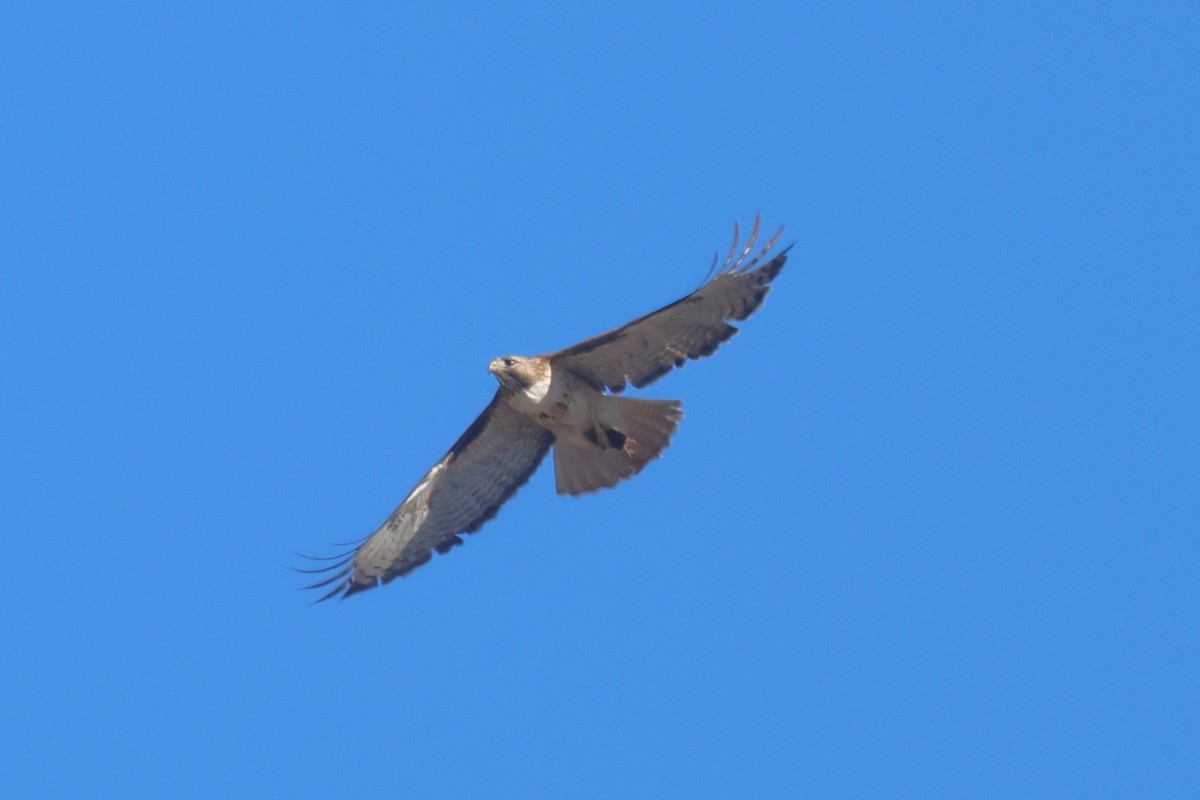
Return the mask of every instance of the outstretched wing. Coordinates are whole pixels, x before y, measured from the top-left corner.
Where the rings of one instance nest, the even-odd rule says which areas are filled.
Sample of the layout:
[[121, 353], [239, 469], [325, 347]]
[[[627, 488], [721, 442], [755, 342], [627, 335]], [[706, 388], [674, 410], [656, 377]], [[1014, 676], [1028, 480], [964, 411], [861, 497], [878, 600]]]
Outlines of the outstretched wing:
[[335, 573], [308, 588], [334, 587], [318, 603], [340, 594], [344, 598], [404, 575], [431, 559], [433, 550], [443, 554], [464, 540], [457, 534], [474, 532], [498, 513], [499, 508], [534, 473], [555, 437], [502, 401], [503, 389], [440, 461], [422, 479], [387, 521], [353, 552], [323, 560], [335, 562], [327, 566], [299, 571], [315, 574], [329, 572]]
[[769, 290], [768, 284], [779, 274], [787, 259], [790, 246], [764, 262], [779, 240], [782, 228], [761, 251], [751, 257], [761, 229], [760, 217], [756, 221], [746, 246], [739, 252], [739, 232], [735, 223], [734, 243], [720, 270], [694, 292], [675, 302], [614, 330], [549, 355], [555, 366], [565, 368], [583, 377], [597, 389], [605, 388], [618, 393], [629, 383], [638, 388], [647, 385], [688, 360], [708, 356], [739, 330], [728, 321], [745, 319], [759, 307]]

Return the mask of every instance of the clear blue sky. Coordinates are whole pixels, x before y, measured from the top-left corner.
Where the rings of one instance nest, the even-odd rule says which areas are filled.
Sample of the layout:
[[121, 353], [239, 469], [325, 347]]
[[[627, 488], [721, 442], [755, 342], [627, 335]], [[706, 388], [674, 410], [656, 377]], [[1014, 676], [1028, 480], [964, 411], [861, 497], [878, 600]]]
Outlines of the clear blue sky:
[[[519, 3], [403, 6], [407, 4], [28, 4], [0, 15], [0, 526], [5, 552], [0, 782], [5, 797], [1200, 797], [1200, 429], [1200, 23], [1190, 4], [1010, 4], [1004, 5]], [[379, 591], [314, 608], [289, 565], [372, 531], [492, 397], [491, 358], [556, 349], [642, 314], [695, 288], [733, 229], [759, 212], [796, 247], [766, 306], [716, 358], [687, 366], [640, 394], [684, 400], [687, 418], [666, 457], [620, 489], [583, 499], [558, 498], [546, 467], [467, 545]]]

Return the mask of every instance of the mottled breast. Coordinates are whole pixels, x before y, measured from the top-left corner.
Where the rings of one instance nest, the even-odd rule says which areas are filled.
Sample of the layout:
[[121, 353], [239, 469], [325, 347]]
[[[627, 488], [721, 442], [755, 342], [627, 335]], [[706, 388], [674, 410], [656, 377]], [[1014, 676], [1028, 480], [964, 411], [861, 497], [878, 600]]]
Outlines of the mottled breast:
[[590, 397], [595, 391], [579, 378], [564, 370], [553, 370], [549, 375], [526, 388], [513, 393], [513, 408], [529, 416], [540, 425], [549, 429], [562, 428], [581, 428], [590, 421]]

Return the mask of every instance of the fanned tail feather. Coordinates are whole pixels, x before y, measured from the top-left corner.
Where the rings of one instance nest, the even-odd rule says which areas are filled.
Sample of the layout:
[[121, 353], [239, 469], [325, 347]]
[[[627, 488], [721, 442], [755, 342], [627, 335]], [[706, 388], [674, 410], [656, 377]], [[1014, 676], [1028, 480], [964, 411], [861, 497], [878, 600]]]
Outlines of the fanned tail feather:
[[610, 487], [640, 472], [648, 463], [661, 455], [668, 445], [682, 417], [681, 402], [669, 400], [650, 400], [611, 396], [603, 396], [602, 422], [625, 438], [619, 447], [602, 447], [574, 443], [559, 438], [554, 447], [556, 487], [559, 494], [578, 495]]

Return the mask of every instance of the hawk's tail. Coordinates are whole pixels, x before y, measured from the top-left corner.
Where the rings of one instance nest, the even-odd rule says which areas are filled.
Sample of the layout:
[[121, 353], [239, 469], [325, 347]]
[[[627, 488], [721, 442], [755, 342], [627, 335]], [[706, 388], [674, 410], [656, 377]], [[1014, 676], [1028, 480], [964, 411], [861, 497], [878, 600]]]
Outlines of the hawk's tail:
[[559, 439], [555, 444], [555, 469], [558, 494], [577, 495], [613, 486], [620, 481], [640, 472], [648, 462], [660, 456], [668, 445], [682, 417], [681, 402], [666, 400], [648, 400], [604, 395], [599, 415], [603, 430], [589, 432], [588, 440], [596, 439], [593, 445], [580, 445]]

